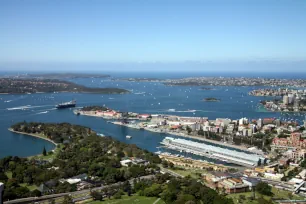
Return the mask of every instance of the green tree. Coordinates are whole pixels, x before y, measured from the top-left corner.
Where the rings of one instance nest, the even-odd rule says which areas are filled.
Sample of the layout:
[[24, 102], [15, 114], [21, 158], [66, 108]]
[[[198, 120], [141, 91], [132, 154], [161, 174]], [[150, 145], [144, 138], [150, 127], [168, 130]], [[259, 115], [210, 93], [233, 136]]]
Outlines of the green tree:
[[301, 162], [300, 166], [304, 168], [306, 168], [306, 159], [305, 159]]
[[257, 192], [263, 195], [271, 196], [273, 195], [272, 191], [272, 187], [268, 185], [268, 184], [264, 182], [261, 182], [257, 184], [256, 189]]
[[5, 173], [1, 172], [0, 173], [0, 182], [4, 182], [5, 183], [8, 179], [8, 178]]
[[192, 131], [192, 130], [188, 125], [186, 128], [186, 129], [189, 135]]
[[103, 199], [103, 198], [102, 194], [96, 191], [92, 191], [91, 194], [91, 195], [93, 198], [93, 200], [97, 200], [102, 201]]
[[122, 195], [123, 194], [119, 191], [116, 193], [115, 193], [113, 197], [115, 198], [113, 199], [121, 199]]
[[45, 147], [43, 149], [42, 155], [43, 153], [43, 156], [46, 156], [47, 154]]
[[198, 135], [204, 136], [204, 132], [201, 128], [198, 132]]
[[261, 166], [261, 158], [260, 160], [259, 158], [258, 163], [258, 164], [256, 165]]
[[158, 197], [159, 195], [162, 191], [161, 185], [159, 184], [153, 184], [152, 186], [145, 189], [144, 190], [144, 196], [151, 197]]
[[38, 190], [36, 189], [31, 192], [31, 196], [36, 197], [37, 197], [41, 196], [41, 192]]

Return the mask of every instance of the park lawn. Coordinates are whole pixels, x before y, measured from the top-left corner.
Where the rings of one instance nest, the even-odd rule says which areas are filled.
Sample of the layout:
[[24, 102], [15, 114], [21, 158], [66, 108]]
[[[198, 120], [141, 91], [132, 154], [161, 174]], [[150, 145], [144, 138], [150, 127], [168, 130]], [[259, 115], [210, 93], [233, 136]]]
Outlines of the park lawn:
[[[109, 199], [111, 200], [106, 199], [105, 201], [93, 201], [87, 203], [89, 204], [152, 204], [159, 198], [153, 197], [147, 197], [135, 195], [129, 197], [125, 195], [120, 199]], [[165, 204], [162, 200], [158, 200], [160, 201], [155, 204]]]
[[55, 159], [56, 157], [57, 156], [64, 146], [63, 144], [58, 144], [58, 145], [54, 150], [53, 154], [48, 154], [45, 156], [43, 156], [43, 154], [32, 156], [28, 157], [29, 159], [33, 158], [36, 159], [51, 160]]
[[[248, 198], [251, 197], [252, 197], [253, 193], [251, 192], [246, 192], [244, 193], [230, 194], [225, 197], [232, 198], [235, 204], [237, 203], [238, 204], [239, 202], [239, 197], [240, 195], [244, 195], [246, 199], [239, 203], [246, 204], [259, 204], [257, 200], [252, 200]], [[282, 199], [290, 199], [289, 196], [290, 192], [288, 191], [280, 190], [276, 189], [278, 188], [272, 187], [272, 192], [274, 193], [273, 198]], [[266, 199], [267, 200], [269, 200], [273, 197], [268, 196], [264, 196], [256, 192], [256, 198], [262, 197]], [[304, 200], [304, 198], [298, 195], [293, 194], [292, 197], [292, 199], [297, 200]]]
[[19, 186], [26, 187], [31, 191], [32, 191], [38, 188], [36, 185], [29, 185], [25, 183], [21, 183], [23, 184], [19, 184], [21, 185]]

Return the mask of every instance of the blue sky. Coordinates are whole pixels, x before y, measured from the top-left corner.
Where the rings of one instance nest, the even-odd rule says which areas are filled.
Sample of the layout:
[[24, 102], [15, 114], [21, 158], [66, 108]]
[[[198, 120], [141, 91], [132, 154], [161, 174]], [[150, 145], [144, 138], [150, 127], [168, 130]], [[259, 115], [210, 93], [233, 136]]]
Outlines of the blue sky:
[[[202, 69], [200, 64], [206, 65], [214, 63], [221, 67], [226, 63], [235, 70], [235, 64], [244, 64], [251, 61], [260, 62], [259, 70], [265, 70], [269, 65], [275, 72], [279, 69], [285, 69], [282, 63], [288, 64], [292, 63], [296, 71], [306, 71], [306, 57], [306, 0], [232, 0], [213, 0], [209, 1], [177, 0], [108, 0], [48, 0], [0, 0], [0, 69], [28, 69], [55, 64], [61, 64], [61, 67], [67, 66], [100, 64], [102, 67], [108, 64], [118, 65], [119, 70], [125, 65], [132, 67], [137, 64], [138, 69], [144, 69], [149, 64], [154, 67], [154, 64], [163, 64], [174, 70], [178, 63], [182, 68], [191, 67]], [[277, 67], [270, 66], [276, 61]]]

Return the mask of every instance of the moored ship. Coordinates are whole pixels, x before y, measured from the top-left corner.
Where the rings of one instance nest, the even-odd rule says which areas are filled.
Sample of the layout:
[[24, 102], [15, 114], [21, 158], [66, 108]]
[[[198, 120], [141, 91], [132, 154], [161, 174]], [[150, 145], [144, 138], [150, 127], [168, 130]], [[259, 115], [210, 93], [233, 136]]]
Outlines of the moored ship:
[[66, 108], [75, 107], [76, 106], [76, 102], [77, 101], [73, 100], [72, 101], [61, 103], [57, 105], [56, 106], [57, 109], [61, 109]]

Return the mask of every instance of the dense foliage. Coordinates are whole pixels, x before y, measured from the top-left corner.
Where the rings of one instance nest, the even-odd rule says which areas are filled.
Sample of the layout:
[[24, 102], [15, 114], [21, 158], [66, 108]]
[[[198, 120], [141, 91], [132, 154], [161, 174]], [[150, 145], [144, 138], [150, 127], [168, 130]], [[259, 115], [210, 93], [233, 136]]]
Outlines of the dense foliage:
[[224, 196], [219, 194], [215, 191], [203, 185], [202, 183], [188, 177], [184, 178], [174, 178], [167, 174], [157, 174], [154, 178], [150, 179], [142, 180], [135, 180], [131, 185], [127, 182], [116, 188], [111, 187], [109, 188], [104, 188], [101, 192], [93, 191], [91, 194], [94, 200], [101, 200], [112, 197], [116, 199], [120, 198], [125, 191], [129, 197], [132, 193], [135, 194], [135, 193], [141, 196], [152, 197], [160, 197], [165, 203], [170, 204], [199, 204], [203, 203], [208, 204], [231, 204], [234, 202], [232, 200], [227, 198]]
[[257, 192], [263, 195], [271, 196], [273, 195], [272, 188], [272, 187], [268, 185], [268, 184], [264, 182], [261, 182], [257, 184], [256, 189]]
[[[51, 187], [50, 191], [43, 193], [47, 194], [77, 191], [77, 185], [68, 183], [64, 179], [70, 178], [80, 174], [84, 174], [88, 175], [90, 181], [106, 187], [99, 192], [92, 192], [91, 195], [96, 200], [102, 200], [106, 197], [111, 198], [120, 199], [122, 194], [125, 192], [129, 195], [136, 193], [143, 196], [152, 197], [160, 197], [167, 203], [181, 204], [190, 203], [225, 204], [232, 204], [232, 200], [220, 195], [215, 191], [203, 185], [202, 183], [190, 178], [174, 178], [167, 174], [160, 174], [156, 172], [160, 168], [156, 165], [162, 162], [158, 156], [145, 150], [141, 150], [135, 145], [125, 144], [108, 137], [99, 137], [91, 129], [76, 125], [65, 123], [56, 124], [32, 123], [23, 122], [12, 126], [13, 129], [17, 131], [45, 136], [55, 141], [63, 142], [54, 159], [50, 162], [41, 160], [12, 157], [7, 157], [0, 160], [0, 181], [5, 183], [4, 199], [8, 200], [30, 196], [40, 196], [41, 192], [37, 190], [30, 190], [27, 186], [46, 184]], [[149, 165], [133, 165], [126, 167], [121, 166], [120, 161], [126, 157], [134, 157], [148, 161]], [[140, 180], [136, 178], [146, 175], [150, 175], [146, 180]], [[172, 166], [169, 163], [163, 162], [162, 165]], [[115, 183], [115, 185], [107, 185]]]
[[157, 176], [155, 180], [151, 181], [140, 181], [134, 184], [134, 192], [138, 192], [140, 196], [141, 195], [149, 197], [160, 197], [168, 204], [172, 203], [177, 204], [184, 204], [188, 201], [190, 203], [195, 203], [218, 204], [229, 204], [233, 203], [233, 201], [219, 194], [215, 191], [205, 186], [199, 182], [193, 179], [189, 178], [172, 178], [167, 175]]
[[[9, 199], [13, 199], [30, 196], [37, 192], [30, 192], [28, 188], [23, 186], [35, 185], [39, 186], [43, 183], [51, 183], [53, 187], [51, 193], [57, 193], [75, 191], [77, 185], [71, 185], [66, 182], [59, 182], [60, 179], [65, 179], [85, 173], [95, 182], [101, 184], [105, 184], [115, 183], [121, 181], [125, 181], [131, 178], [154, 173], [157, 168], [156, 164], [161, 163], [160, 158], [156, 155], [145, 150], [140, 149], [135, 145], [124, 144], [109, 137], [100, 137], [88, 128], [76, 125], [65, 123], [56, 124], [30, 123], [23, 122], [12, 126], [14, 130], [27, 133], [33, 133], [47, 136], [54, 141], [66, 141], [59, 152], [51, 162], [39, 160], [14, 157], [7, 157], [0, 160], [0, 181], [5, 183], [5, 189], [4, 196], [5, 200]], [[127, 156], [140, 158], [149, 162], [149, 165], [133, 165], [129, 167], [121, 167], [120, 160]], [[10, 172], [12, 178], [7, 177]]]

